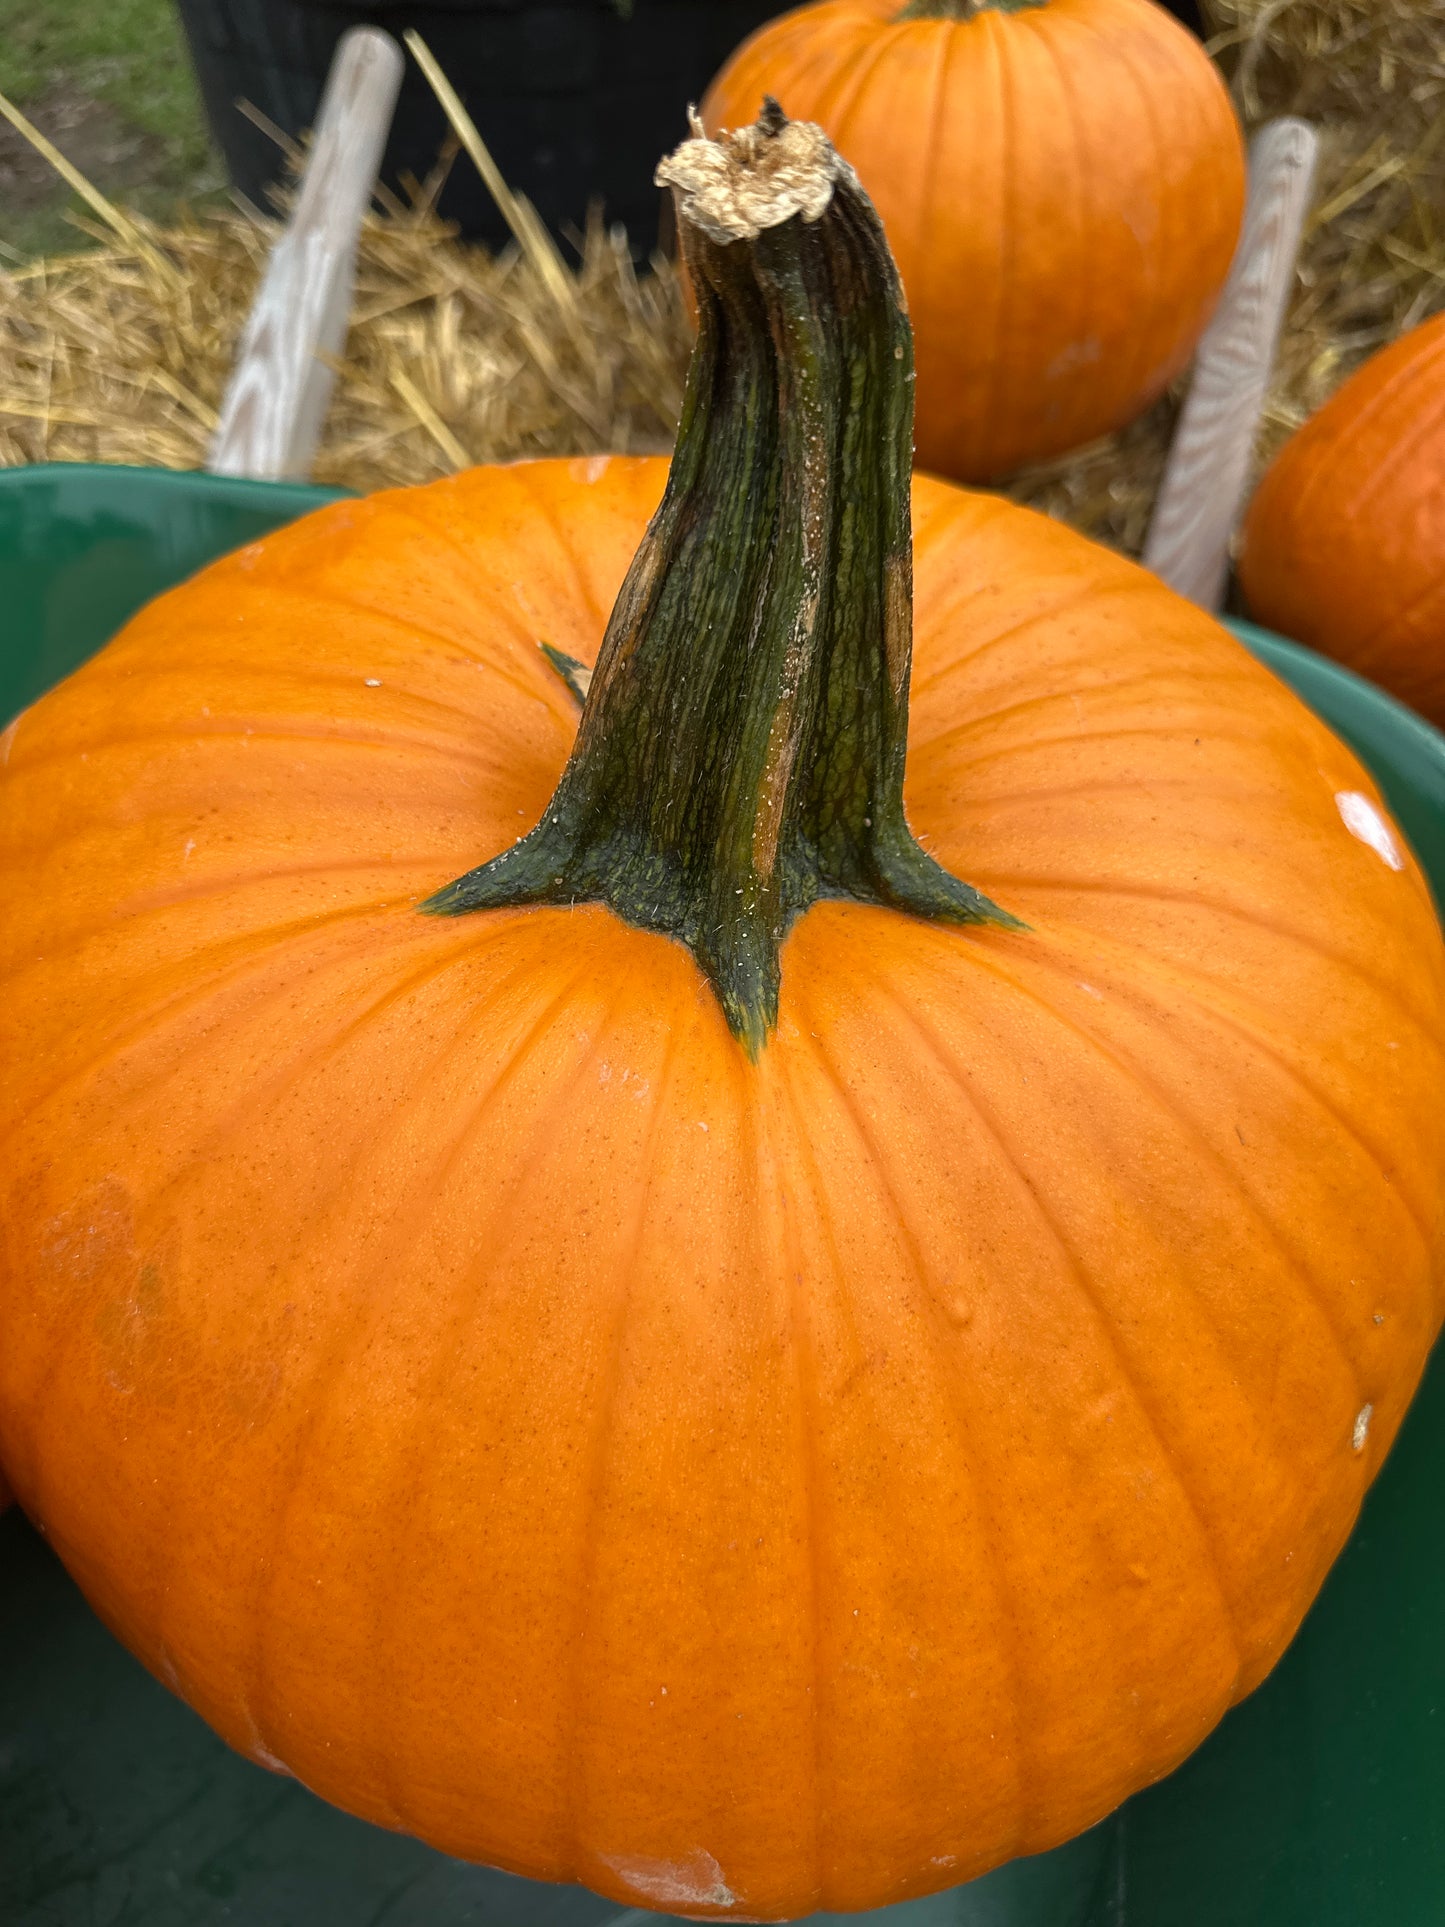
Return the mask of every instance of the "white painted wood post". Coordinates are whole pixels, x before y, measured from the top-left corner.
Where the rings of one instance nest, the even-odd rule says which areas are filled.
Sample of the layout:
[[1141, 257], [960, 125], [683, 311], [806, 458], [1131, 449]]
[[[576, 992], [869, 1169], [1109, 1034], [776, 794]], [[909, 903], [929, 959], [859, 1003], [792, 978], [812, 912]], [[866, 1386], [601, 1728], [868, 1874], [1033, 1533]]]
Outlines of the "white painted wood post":
[[318, 445], [335, 376], [325, 357], [339, 358], [344, 348], [353, 291], [358, 237], [381, 163], [405, 60], [397, 43], [379, 29], [352, 28], [340, 41], [327, 82], [300, 192], [288, 226], [273, 250], [242, 335], [206, 464], [212, 472], [263, 479], [306, 478]]
[[1292, 288], [1300, 238], [1311, 197], [1319, 142], [1311, 125], [1290, 117], [1267, 123], [1255, 137], [1250, 150], [1249, 190], [1242, 236], [1218, 310], [1199, 345], [1189, 392], [1176, 429], [1143, 551], [1143, 561], [1177, 591], [1211, 611], [1221, 607], [1228, 575], [1230, 543], [1248, 482], [1253, 447]]

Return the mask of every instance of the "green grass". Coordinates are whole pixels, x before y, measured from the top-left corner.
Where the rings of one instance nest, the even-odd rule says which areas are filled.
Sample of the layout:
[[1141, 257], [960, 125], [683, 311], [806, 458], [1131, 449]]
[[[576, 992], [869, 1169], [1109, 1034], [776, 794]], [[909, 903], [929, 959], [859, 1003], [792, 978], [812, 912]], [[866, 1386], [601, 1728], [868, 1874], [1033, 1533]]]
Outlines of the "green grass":
[[[104, 105], [104, 128], [149, 137], [114, 180], [106, 180], [103, 158], [92, 175], [96, 186], [146, 213], [163, 217], [178, 202], [200, 200], [222, 188], [225, 175], [211, 145], [180, 22], [170, 0], [0, 0], [0, 89], [25, 110], [37, 109], [43, 126], [46, 104], [82, 96]], [[0, 182], [0, 239], [22, 254], [74, 248], [81, 238], [63, 216], [78, 203], [59, 182], [52, 198], [15, 213]], [[62, 151], [66, 149], [65, 129], [45, 127]]]

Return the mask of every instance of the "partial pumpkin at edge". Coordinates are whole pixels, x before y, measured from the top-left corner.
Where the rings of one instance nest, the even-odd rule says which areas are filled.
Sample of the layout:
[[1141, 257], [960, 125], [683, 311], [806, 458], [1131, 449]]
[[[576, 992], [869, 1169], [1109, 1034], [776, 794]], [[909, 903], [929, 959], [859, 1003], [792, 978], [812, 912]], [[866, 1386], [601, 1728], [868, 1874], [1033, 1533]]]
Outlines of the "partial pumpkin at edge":
[[1445, 728], [1445, 317], [1444, 313], [1422, 323], [1368, 359], [1284, 445], [1260, 481], [1241, 530], [1238, 572], [1247, 605], [1261, 622], [1336, 659], [1411, 705], [1438, 727]]

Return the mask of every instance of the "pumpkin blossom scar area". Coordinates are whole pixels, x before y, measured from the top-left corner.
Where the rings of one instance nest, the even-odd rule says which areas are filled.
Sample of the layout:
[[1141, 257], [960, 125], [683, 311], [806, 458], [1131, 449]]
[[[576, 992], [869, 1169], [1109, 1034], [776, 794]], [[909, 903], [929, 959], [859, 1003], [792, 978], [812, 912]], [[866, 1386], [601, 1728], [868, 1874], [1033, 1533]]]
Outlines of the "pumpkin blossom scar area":
[[467, 1860], [686, 1917], [775, 1921], [894, 1905], [1074, 1838], [1183, 1760], [1277, 1662], [1321, 1586], [1397, 1433], [1445, 1310], [1445, 948], [1426, 881], [1361, 762], [1222, 627], [1139, 568], [1042, 515], [911, 472], [911, 326], [876, 211], [822, 135], [772, 109], [721, 143], [696, 135], [666, 162], [700, 326], [674, 455], [479, 466], [437, 484], [333, 503], [215, 563], [158, 600], [5, 731], [0, 770], [0, 1465], [108, 1627], [239, 1752], [350, 1812]]

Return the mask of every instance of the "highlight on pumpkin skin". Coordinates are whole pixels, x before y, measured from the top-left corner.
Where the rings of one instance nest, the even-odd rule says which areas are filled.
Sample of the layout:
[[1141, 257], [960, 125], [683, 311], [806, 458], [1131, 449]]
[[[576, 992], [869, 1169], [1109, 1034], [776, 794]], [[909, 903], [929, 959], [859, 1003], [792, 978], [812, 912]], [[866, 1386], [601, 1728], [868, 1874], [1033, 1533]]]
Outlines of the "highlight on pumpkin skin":
[[[781, 947], [794, 920], [821, 898], [841, 897], [932, 920], [1021, 928], [1017, 918], [927, 856], [909, 830], [903, 805], [913, 613], [909, 494], [912, 435], [912, 346], [907, 312], [882, 227], [853, 173], [817, 126], [790, 120], [769, 100], [756, 124], [712, 142], [701, 128], [658, 168], [658, 182], [673, 188], [683, 254], [699, 301], [700, 326], [668, 486], [615, 606], [586, 696], [575, 748], [541, 823], [515, 845], [429, 898], [422, 908], [444, 916], [536, 904], [603, 902], [627, 922], [680, 939], [712, 983], [732, 1031], [754, 1059], [777, 1024]], [[576, 693], [575, 666], [545, 644], [546, 658]]]

